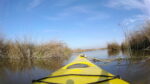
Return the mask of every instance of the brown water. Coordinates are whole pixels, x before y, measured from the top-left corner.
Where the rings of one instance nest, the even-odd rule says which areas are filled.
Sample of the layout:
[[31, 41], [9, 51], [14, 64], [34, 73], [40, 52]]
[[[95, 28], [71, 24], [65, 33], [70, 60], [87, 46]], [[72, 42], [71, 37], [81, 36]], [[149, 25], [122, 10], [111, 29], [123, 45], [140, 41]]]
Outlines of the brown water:
[[[95, 61], [93, 61], [95, 64], [101, 67], [107, 71], [112, 73], [116, 75], [120, 75], [122, 79], [123, 79], [130, 82], [132, 84], [150, 84], [150, 52], [127, 52], [123, 52], [123, 53], [118, 51], [114, 52], [109, 51], [105, 50], [98, 50], [96, 51], [84, 52], [91, 61], [93, 60], [91, 58], [103, 59], [107, 60], [103, 62]], [[6, 59], [0, 59], [0, 84], [31, 84], [33, 79], [34, 80], [35, 80], [46, 76], [55, 71], [69, 62], [73, 60], [76, 56], [77, 55], [81, 53], [75, 53], [69, 58], [56, 58], [56, 57], [48, 59], [30, 59], [26, 60], [20, 59], [22, 60]], [[109, 60], [111, 59], [117, 59], [115, 60]]]

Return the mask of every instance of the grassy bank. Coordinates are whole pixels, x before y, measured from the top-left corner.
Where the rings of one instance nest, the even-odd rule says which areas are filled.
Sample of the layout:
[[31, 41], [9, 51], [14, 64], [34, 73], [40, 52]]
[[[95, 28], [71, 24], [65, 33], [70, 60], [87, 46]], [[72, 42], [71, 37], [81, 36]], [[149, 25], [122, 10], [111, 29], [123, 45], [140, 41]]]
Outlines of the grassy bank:
[[3, 38], [1, 38], [0, 41], [0, 57], [3, 58], [12, 58], [16, 59], [25, 58], [25, 59], [32, 58], [42, 58], [57, 57], [63, 57], [61, 56], [65, 57], [69, 56], [72, 52], [70, 48], [64, 43], [59, 41], [51, 41], [47, 43], [39, 44], [40, 45], [36, 44], [35, 44], [29, 41], [20, 41], [18, 40], [14, 41], [10, 41], [6, 40]]
[[136, 31], [130, 32], [127, 36], [125, 40], [122, 44], [122, 48], [124, 49], [128, 49], [126, 48], [133, 50], [150, 50], [150, 21], [147, 21], [146, 23], [142, 25], [140, 29]]

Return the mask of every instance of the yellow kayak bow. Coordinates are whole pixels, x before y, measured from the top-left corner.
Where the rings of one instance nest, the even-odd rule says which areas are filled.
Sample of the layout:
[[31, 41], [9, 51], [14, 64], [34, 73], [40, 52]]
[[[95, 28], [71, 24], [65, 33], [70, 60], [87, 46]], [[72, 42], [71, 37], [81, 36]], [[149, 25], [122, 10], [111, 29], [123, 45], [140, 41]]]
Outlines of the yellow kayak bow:
[[119, 78], [119, 76], [116, 76], [104, 70], [92, 63], [83, 56], [78, 56], [74, 61], [68, 64], [57, 71], [48, 76], [49, 77], [42, 78], [38, 80], [33, 80], [33, 84], [129, 84], [129, 83]]

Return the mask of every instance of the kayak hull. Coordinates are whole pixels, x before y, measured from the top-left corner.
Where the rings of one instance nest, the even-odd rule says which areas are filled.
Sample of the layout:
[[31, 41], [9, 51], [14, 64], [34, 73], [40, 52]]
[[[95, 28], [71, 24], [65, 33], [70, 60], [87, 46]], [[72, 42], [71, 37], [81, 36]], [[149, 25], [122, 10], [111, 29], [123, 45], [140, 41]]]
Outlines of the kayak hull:
[[[46, 78], [38, 79], [41, 81], [34, 81], [33, 84], [49, 84], [47, 83], [52, 84], [96, 84], [94, 83], [99, 84], [129, 84], [129, 83], [123, 80], [116, 77], [117, 78], [112, 78], [115, 77], [114, 75], [108, 72], [97, 66], [88, 60], [84, 57], [78, 56], [75, 60], [58, 70], [47, 77]], [[104, 76], [108, 76], [109, 77], [104, 77]], [[102, 81], [104, 82], [101, 82]]]

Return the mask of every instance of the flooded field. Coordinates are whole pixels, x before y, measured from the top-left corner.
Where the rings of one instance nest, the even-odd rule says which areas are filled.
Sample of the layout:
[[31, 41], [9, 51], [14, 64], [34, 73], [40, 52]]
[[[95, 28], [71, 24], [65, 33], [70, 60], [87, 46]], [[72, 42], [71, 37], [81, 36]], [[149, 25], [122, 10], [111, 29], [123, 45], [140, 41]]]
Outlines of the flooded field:
[[[120, 51], [113, 52], [105, 50], [96, 50], [98, 51], [82, 52], [87, 55], [88, 59], [90, 60], [97, 65], [101, 67], [107, 71], [112, 73], [116, 75], [120, 75], [122, 79], [123, 79], [131, 83], [132, 84], [150, 84], [150, 74], [149, 76], [150, 70], [150, 53], [145, 51], [145, 52], [122, 52], [118, 52]], [[35, 80], [46, 76], [55, 71], [74, 59], [79, 53], [75, 53], [69, 58], [58, 58], [42, 59], [34, 59], [22, 60], [24, 59], [19, 60], [5, 59], [0, 59], [0, 84], [31, 84], [33, 79], [34, 80]], [[96, 61], [92, 59], [94, 58], [98, 59], [102, 59], [105, 61]]]

